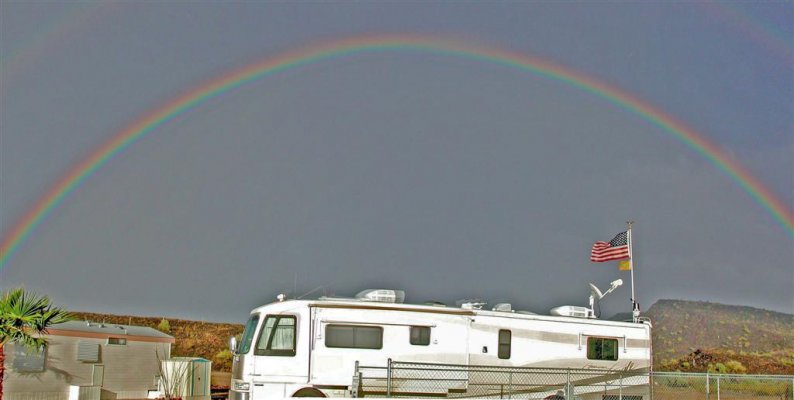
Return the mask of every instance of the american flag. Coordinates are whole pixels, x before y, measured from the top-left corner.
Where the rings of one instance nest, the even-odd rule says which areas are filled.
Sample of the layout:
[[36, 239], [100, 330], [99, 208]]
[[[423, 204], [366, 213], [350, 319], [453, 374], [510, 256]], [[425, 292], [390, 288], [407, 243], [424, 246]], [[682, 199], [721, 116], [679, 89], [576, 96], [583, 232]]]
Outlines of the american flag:
[[590, 259], [593, 262], [604, 262], [614, 260], [628, 259], [630, 256], [629, 251], [627, 230], [618, 234], [609, 242], [597, 241], [592, 247]]

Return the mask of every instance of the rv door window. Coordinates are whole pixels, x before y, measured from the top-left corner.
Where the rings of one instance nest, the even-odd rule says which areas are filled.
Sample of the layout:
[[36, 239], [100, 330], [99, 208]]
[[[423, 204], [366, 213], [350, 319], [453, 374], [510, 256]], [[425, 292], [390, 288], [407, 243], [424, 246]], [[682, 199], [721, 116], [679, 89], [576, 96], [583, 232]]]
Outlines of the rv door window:
[[259, 319], [259, 315], [256, 314], [251, 316], [247, 323], [238, 348], [237, 353], [240, 354], [247, 354], [250, 349], [251, 345], [254, 335]]
[[295, 356], [296, 334], [296, 318], [293, 316], [285, 316], [277, 315], [275, 316], [267, 316], [264, 322], [263, 327], [255, 348], [255, 355], [276, 356]]
[[618, 340], [611, 338], [588, 337], [588, 341], [587, 358], [593, 360], [617, 361], [618, 357]]
[[509, 359], [511, 355], [511, 330], [499, 330], [498, 341], [498, 358], [503, 359]]
[[340, 325], [327, 325], [326, 328], [325, 346], [331, 348], [346, 348], [369, 349], [381, 349], [383, 346], [383, 328], [378, 326], [362, 326]]
[[410, 326], [410, 345], [419, 345], [426, 346], [430, 344], [430, 333], [431, 329], [430, 327], [416, 326]]

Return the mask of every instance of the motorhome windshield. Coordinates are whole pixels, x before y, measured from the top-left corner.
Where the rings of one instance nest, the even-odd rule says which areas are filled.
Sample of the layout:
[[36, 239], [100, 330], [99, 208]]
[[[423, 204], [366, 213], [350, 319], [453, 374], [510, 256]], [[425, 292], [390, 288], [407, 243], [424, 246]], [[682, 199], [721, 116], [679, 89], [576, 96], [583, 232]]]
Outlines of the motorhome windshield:
[[239, 354], [246, 354], [249, 352], [255, 332], [259, 319], [259, 315], [254, 313], [250, 318], [247, 323], [237, 352]]

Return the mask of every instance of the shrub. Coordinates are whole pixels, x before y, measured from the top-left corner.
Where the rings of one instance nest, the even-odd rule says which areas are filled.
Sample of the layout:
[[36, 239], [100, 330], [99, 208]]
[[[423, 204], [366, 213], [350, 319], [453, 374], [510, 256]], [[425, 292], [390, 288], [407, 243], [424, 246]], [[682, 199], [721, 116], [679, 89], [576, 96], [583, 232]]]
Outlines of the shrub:
[[170, 324], [168, 320], [164, 319], [163, 318], [157, 326], [156, 329], [164, 333], [170, 333]]
[[727, 367], [722, 363], [716, 363], [716, 365], [709, 364], [708, 369], [709, 372], [713, 372], [720, 373], [722, 374], [727, 373]]
[[233, 355], [230, 350], [222, 350], [216, 354], [213, 358], [213, 367], [218, 370], [225, 371], [231, 371]]
[[726, 368], [728, 373], [743, 374], [747, 372], [747, 368], [740, 363], [742, 362], [732, 360], [726, 362], [725, 365]]

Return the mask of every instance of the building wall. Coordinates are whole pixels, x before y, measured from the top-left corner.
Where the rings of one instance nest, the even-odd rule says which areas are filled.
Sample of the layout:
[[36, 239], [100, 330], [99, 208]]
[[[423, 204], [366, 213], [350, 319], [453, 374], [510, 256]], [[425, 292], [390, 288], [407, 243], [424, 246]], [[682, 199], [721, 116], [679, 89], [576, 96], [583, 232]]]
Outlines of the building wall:
[[[109, 345], [105, 338], [92, 338], [70, 337], [52, 335], [47, 337], [48, 345], [45, 360], [45, 372], [20, 373], [13, 370], [14, 354], [13, 345], [9, 344], [4, 349], [6, 356], [6, 377], [4, 381], [4, 395], [9, 400], [68, 400], [69, 385], [87, 386], [92, 385], [100, 385], [104, 391], [111, 392], [118, 398], [145, 398], [147, 391], [156, 389], [156, 377], [159, 373], [157, 352], [164, 359], [170, 357], [170, 343], [128, 341], [126, 345]], [[78, 345], [80, 341], [99, 344], [99, 363], [77, 361]], [[99, 382], [94, 382], [94, 366], [104, 366], [104, 373]]]

